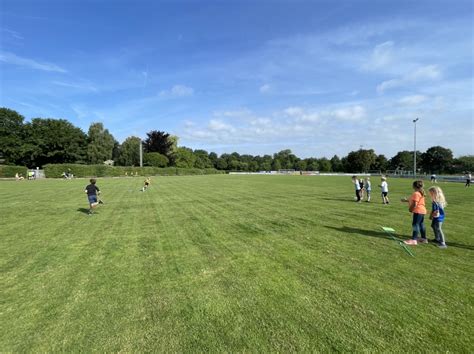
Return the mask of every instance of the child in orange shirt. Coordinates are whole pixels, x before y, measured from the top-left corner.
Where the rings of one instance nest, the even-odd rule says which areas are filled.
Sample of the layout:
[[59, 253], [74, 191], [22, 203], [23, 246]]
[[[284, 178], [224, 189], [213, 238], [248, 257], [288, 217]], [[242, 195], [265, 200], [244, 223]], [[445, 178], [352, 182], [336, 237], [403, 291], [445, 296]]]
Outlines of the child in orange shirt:
[[[419, 180], [413, 182], [413, 186], [414, 192], [409, 199], [405, 198], [401, 201], [409, 203], [409, 211], [413, 213], [412, 226], [412, 239], [404, 241], [405, 244], [410, 245], [417, 245], [418, 242], [423, 243], [428, 243], [426, 236], [426, 229], [424, 223], [424, 215], [427, 213], [425, 205], [425, 193], [423, 187], [423, 181]], [[421, 235], [421, 239], [417, 242], [418, 234], [419, 232]]]

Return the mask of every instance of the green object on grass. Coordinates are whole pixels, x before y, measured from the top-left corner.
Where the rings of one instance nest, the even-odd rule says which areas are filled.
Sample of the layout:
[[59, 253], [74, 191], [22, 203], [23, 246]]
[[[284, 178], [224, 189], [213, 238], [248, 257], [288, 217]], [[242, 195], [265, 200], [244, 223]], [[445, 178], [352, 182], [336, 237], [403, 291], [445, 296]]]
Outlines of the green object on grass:
[[383, 230], [388, 233], [393, 233], [396, 231], [392, 228], [386, 227], [382, 227]]
[[414, 257], [414, 255], [409, 248], [405, 245], [404, 241], [398, 238], [393, 234], [395, 234], [395, 230], [392, 228], [381, 226], [381, 227], [385, 233], [387, 233], [393, 240], [398, 241], [399, 245], [411, 256]]

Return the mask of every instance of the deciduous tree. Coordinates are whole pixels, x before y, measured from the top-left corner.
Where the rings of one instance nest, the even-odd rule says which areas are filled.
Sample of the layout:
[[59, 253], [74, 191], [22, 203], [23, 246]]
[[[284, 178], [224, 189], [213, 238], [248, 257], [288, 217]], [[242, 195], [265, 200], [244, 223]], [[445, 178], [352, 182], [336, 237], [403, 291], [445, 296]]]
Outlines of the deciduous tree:
[[120, 150], [120, 154], [118, 160], [119, 165], [126, 166], [138, 166], [140, 163], [140, 151], [139, 153], [140, 145], [140, 141], [141, 139], [137, 137], [132, 136], [125, 139], [121, 146]]
[[420, 166], [422, 166], [425, 171], [432, 173], [436, 172], [437, 173], [447, 172], [451, 169], [453, 162], [453, 154], [451, 150], [440, 146], [434, 146], [429, 148], [426, 152], [421, 155], [421, 160]]
[[0, 158], [4, 159], [5, 164], [14, 164], [19, 163], [22, 159], [24, 151], [24, 117], [15, 111], [7, 108], [0, 108]]
[[100, 164], [107, 160], [111, 160], [112, 159], [114, 147], [116, 142], [114, 138], [107, 129], [105, 129], [102, 123], [92, 123], [89, 128], [87, 142], [88, 140], [87, 153], [87, 159], [90, 164]]

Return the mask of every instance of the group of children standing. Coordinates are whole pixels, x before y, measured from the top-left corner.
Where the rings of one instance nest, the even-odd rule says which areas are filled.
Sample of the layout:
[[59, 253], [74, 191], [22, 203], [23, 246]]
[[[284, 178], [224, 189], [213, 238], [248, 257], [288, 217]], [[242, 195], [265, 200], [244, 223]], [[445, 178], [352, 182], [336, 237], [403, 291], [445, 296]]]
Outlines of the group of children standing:
[[[416, 245], [419, 243], [428, 243], [426, 236], [426, 229], [424, 225], [424, 217], [427, 213], [425, 205], [425, 194], [423, 180], [418, 180], [412, 183], [414, 191], [410, 198], [403, 198], [402, 202], [409, 202], [409, 211], [413, 213], [412, 226], [412, 238], [403, 242], [408, 245]], [[435, 237], [434, 242], [438, 243], [440, 248], [447, 248], [442, 227], [445, 217], [444, 209], [447, 205], [444, 194], [440, 187], [436, 186], [429, 187], [429, 192], [432, 202], [432, 206], [430, 215], [431, 225], [433, 229]], [[354, 176], [352, 178], [355, 187], [356, 201], [360, 203], [363, 199], [365, 190], [367, 196], [367, 202], [370, 202], [371, 183], [368, 176], [365, 181]], [[383, 204], [389, 204], [388, 193], [388, 185], [386, 177], [381, 177], [381, 184], [380, 184], [382, 200]], [[422, 237], [418, 241], [418, 234]]]
[[[405, 244], [410, 245], [416, 245], [419, 243], [428, 243], [424, 221], [424, 217], [427, 213], [425, 205], [425, 194], [423, 181], [418, 180], [413, 182], [413, 189], [414, 191], [410, 198], [403, 198], [402, 202], [408, 202], [409, 206], [409, 211], [413, 214], [412, 223], [412, 239], [404, 241]], [[435, 237], [434, 242], [436, 242], [440, 248], [447, 248], [442, 227], [445, 217], [444, 209], [447, 205], [446, 199], [443, 192], [439, 186], [433, 186], [428, 189], [432, 202], [432, 207], [429, 219], [432, 220], [431, 226], [434, 232]], [[422, 238], [418, 239], [418, 234], [420, 234]]]
[[[370, 177], [366, 177], [365, 179], [358, 179], [357, 176], [351, 177], [355, 187], [356, 202], [362, 202], [365, 193], [366, 197], [366, 202], [370, 202], [371, 198], [371, 184]], [[381, 182], [380, 188], [381, 188], [383, 204], [389, 204], [388, 191], [388, 185], [385, 177], [382, 177]]]
[[357, 202], [361, 202], [364, 198], [364, 194], [366, 194], [367, 198], [366, 202], [370, 202], [371, 196], [371, 184], [370, 179], [371, 178], [367, 177], [364, 182], [364, 179], [359, 179], [358, 180], [356, 176], [353, 176], [352, 179], [355, 186], [355, 193], [356, 197], [355, 198]]

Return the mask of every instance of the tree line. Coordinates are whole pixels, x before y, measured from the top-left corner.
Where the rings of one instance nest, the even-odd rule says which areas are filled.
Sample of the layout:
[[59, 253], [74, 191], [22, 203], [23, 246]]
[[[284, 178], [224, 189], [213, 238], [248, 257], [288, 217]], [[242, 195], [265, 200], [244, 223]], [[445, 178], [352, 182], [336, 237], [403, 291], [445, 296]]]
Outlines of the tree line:
[[[129, 136], [120, 144], [102, 123], [91, 123], [87, 134], [65, 119], [35, 118], [28, 122], [16, 111], [6, 108], [0, 108], [0, 163], [27, 166], [32, 168], [50, 164], [70, 163], [91, 164], [113, 164], [121, 166], [138, 166], [140, 162], [140, 137]], [[147, 137], [143, 142], [143, 162], [145, 166], [162, 167], [174, 166], [184, 168], [215, 168], [219, 170], [254, 172], [287, 169], [304, 171], [339, 172], [355, 173], [359, 172], [397, 170], [413, 170], [413, 151], [401, 151], [389, 159], [381, 154], [376, 154], [373, 149], [361, 149], [349, 152], [347, 156], [339, 158], [336, 154], [331, 158], [299, 158], [288, 149], [270, 155], [256, 156], [234, 152], [219, 155], [200, 149], [194, 150], [183, 146], [179, 147], [177, 137], [162, 131], [153, 130], [147, 133]], [[417, 151], [417, 166], [421, 172], [432, 173], [461, 173], [474, 170], [474, 156], [470, 155], [454, 158], [451, 150], [441, 146], [432, 146], [424, 152]]]

